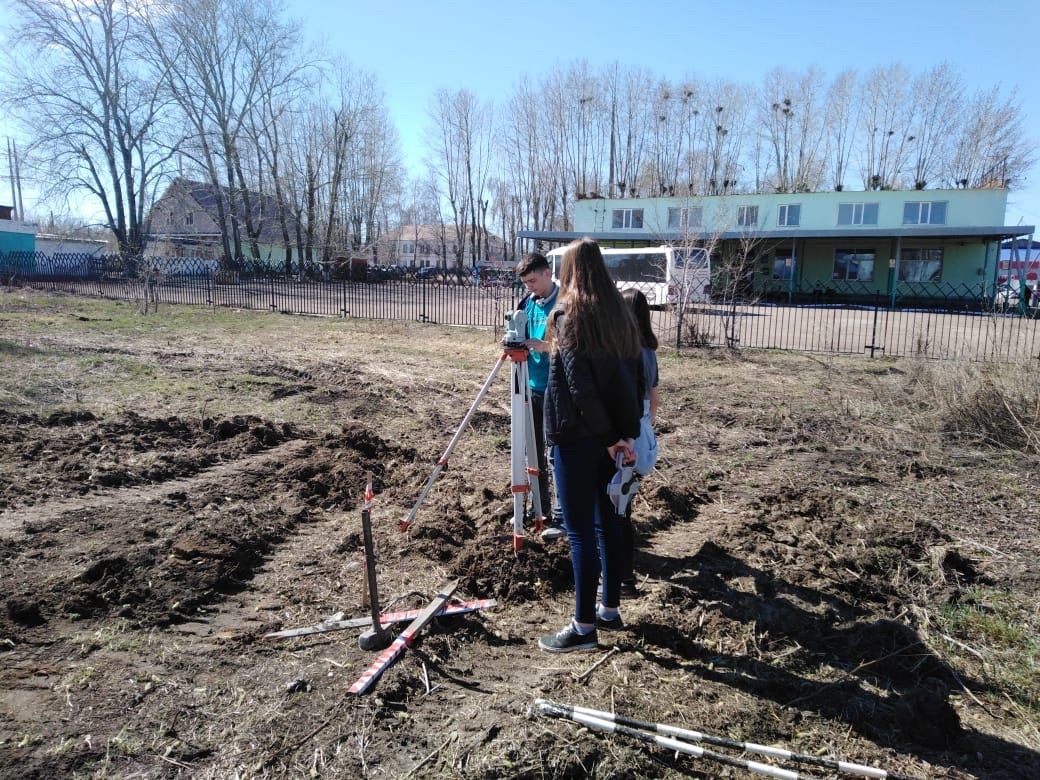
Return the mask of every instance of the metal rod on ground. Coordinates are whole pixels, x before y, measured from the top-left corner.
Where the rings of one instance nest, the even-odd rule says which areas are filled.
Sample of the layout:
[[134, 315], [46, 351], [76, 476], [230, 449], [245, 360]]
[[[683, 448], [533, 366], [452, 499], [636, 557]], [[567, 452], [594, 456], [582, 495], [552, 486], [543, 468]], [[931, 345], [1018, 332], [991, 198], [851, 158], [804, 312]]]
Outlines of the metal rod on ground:
[[498, 360], [484, 383], [438, 462], [423, 488], [415, 504], [406, 518], [399, 523], [399, 527], [402, 532], [408, 531], [434, 482], [446, 467], [451, 454], [480, 403], [488, 391], [498, 371], [506, 358], [504, 354]]
[[368, 473], [366, 480], [362, 513], [362, 523], [367, 589], [371, 612], [371, 629], [361, 634], [358, 641], [361, 649], [372, 650], [385, 648], [391, 641], [390, 635], [382, 626], [380, 620], [380, 610], [375, 565], [375, 555], [371, 524], [371, 509], [374, 499], [374, 493], [372, 483], [372, 475]]
[[561, 704], [537, 698], [534, 705], [543, 709], [549, 708], [565, 713], [575, 713], [681, 739], [696, 741], [772, 757], [792, 762], [809, 764], [860, 776], [893, 780], [913, 780], [909, 777], [882, 769], [829, 758], [796, 753], [784, 749], [737, 740], [667, 725], [647, 722], [612, 713], [574, 705]]
[[395, 639], [393, 643], [383, 651], [347, 692], [358, 695], [365, 693], [382, 672], [400, 656], [407, 647], [411, 645], [418, 633], [443, 609], [460, 583], [456, 580], [445, 586], [431, 602], [399, 636]]
[[[355, 628], [364, 628], [372, 625], [372, 618], [368, 616], [343, 620], [332, 620], [309, 626], [266, 633], [263, 638], [289, 638]], [[453, 602], [438, 613], [438, 617], [469, 613], [497, 606], [497, 601], [493, 599], [482, 599], [469, 601]], [[383, 626], [412, 621], [422, 612], [419, 608], [380, 614], [380, 621]]]
[[[364, 570], [361, 580], [361, 609], [369, 605], [368, 594], [368, 562], [372, 560], [372, 555], [371, 514], [369, 514], [369, 496], [368, 491], [371, 486], [371, 477], [368, 476], [365, 483], [365, 502], [361, 510], [361, 536], [362, 540], [361, 555], [361, 563]], [[365, 521], [366, 514], [369, 519]]]
[[540, 714], [572, 720], [591, 729], [610, 734], [619, 734], [673, 751], [738, 768], [757, 774], [785, 780], [808, 780], [807, 775], [762, 763], [714, 752], [683, 741], [630, 728], [613, 722], [574, 712], [569, 712], [564, 708], [554, 707], [545, 703], [537, 708]]

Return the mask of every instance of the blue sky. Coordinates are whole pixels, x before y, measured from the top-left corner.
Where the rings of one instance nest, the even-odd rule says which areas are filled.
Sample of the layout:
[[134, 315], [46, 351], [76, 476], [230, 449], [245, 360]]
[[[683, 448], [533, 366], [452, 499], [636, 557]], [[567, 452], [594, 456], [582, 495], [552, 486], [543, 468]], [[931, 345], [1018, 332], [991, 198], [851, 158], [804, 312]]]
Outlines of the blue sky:
[[[436, 88], [467, 88], [487, 100], [503, 103], [521, 78], [539, 78], [555, 66], [583, 58], [593, 65], [637, 65], [671, 80], [692, 74], [709, 79], [724, 77], [755, 85], [775, 66], [798, 69], [816, 64], [830, 77], [850, 66], [862, 71], [899, 61], [916, 73], [946, 60], [961, 73], [969, 89], [997, 84], [1015, 90], [1035, 140], [1040, 139], [1040, 2], [963, 0], [876, 0], [867, 4], [804, 0], [685, 0], [598, 0], [594, 3], [539, 0], [515, 3], [458, 0], [369, 3], [322, 0], [289, 0], [288, 13], [302, 21], [307, 35], [379, 77], [401, 134], [408, 162], [419, 164], [429, 101]], [[1030, 173], [1027, 189], [1010, 193], [1007, 223], [1040, 225], [1040, 165]]]
[[[1040, 3], [1023, 0], [911, 0], [850, 3], [804, 0], [686, 0], [602, 0], [592, 3], [541, 0], [507, 3], [470, 0], [388, 0], [362, 3], [355, 0], [286, 0], [288, 13], [302, 22], [307, 39], [321, 42], [328, 53], [340, 55], [378, 76], [402, 138], [407, 163], [419, 166], [430, 98], [437, 88], [467, 88], [484, 99], [502, 104], [521, 78], [539, 79], [555, 66], [586, 58], [593, 66], [616, 62], [643, 67], [664, 78], [679, 79], [689, 74], [708, 79], [723, 77], [755, 85], [774, 66], [798, 69], [817, 64], [829, 77], [850, 66], [862, 71], [899, 61], [916, 73], [946, 60], [960, 72], [969, 89], [997, 84], [1015, 92], [1035, 142], [1040, 137]], [[1040, 168], [1031, 171], [1025, 188], [1010, 194], [1006, 223], [1040, 225]], [[0, 6], [0, 24], [7, 26], [13, 11]]]

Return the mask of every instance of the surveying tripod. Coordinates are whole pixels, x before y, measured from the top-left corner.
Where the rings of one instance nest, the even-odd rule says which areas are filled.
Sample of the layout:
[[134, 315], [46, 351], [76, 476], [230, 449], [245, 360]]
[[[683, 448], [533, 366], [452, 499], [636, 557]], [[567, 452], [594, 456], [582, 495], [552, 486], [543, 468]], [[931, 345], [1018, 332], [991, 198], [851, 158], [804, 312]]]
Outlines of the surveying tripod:
[[542, 530], [545, 518], [538, 483], [540, 472], [529, 385], [528, 349], [525, 343], [526, 315], [520, 310], [507, 316], [506, 333], [502, 341], [503, 351], [436, 465], [408, 516], [399, 523], [400, 531], [409, 529], [434, 482], [447, 466], [451, 454], [502, 365], [508, 360], [511, 367], [510, 385], [511, 435], [510, 443], [511, 485], [514, 506], [513, 519], [513, 548], [517, 553], [523, 546], [526, 496], [531, 496], [535, 533]]

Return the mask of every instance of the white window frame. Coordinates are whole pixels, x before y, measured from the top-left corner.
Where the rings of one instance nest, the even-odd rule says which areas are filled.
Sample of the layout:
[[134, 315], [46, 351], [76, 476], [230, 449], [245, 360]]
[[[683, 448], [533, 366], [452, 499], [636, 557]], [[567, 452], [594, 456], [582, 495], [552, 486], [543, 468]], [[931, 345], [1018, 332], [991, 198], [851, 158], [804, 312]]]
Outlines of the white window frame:
[[693, 227], [701, 227], [703, 222], [703, 208], [699, 206], [692, 207], [668, 207], [668, 228], [681, 230]]
[[640, 208], [621, 208], [612, 210], [612, 229], [642, 229], [643, 223], [644, 209]]
[[[783, 204], [778, 207], [777, 220], [778, 227], [798, 227], [800, 224], [800, 204]], [[794, 209], [794, 218], [792, 222], [791, 218], [791, 210]]]
[[194, 213], [191, 211], [187, 211], [185, 217], [185, 225], [189, 225], [189, 226], [194, 224]]
[[[878, 224], [879, 212], [879, 202], [861, 202], [859, 203], [839, 203], [838, 210], [837, 225], [842, 226], [861, 226], [868, 225], [875, 226]], [[851, 220], [847, 222], [841, 222], [841, 211], [842, 207], [849, 207], [851, 210]], [[867, 207], [874, 207], [874, 220], [869, 222], [865, 221], [865, 217], [867, 212]]]
[[[925, 225], [929, 224], [944, 225], [947, 223], [947, 219], [948, 201], [908, 201], [904, 203], [903, 224], [912, 225]], [[932, 218], [937, 210], [935, 206], [941, 206], [941, 220], [933, 220]], [[909, 208], [916, 212], [916, 218], [908, 219], [907, 212]]]
[[737, 227], [753, 227], [757, 226], [758, 220], [758, 205], [743, 205], [737, 207]]

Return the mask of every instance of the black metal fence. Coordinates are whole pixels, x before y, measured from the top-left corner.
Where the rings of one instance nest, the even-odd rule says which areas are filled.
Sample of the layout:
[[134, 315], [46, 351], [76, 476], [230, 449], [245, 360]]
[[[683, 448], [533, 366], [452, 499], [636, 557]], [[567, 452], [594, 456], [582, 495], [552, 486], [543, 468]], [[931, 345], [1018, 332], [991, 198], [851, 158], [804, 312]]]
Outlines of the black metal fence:
[[[759, 290], [714, 294], [710, 300], [654, 311], [654, 327], [662, 343], [681, 347], [729, 347], [1000, 362], [1021, 362], [1040, 359], [1040, 301], [1002, 292], [987, 296], [981, 289], [942, 288], [934, 284], [900, 284], [894, 294], [882, 294], [848, 282], [839, 287], [829, 280], [808, 292], [795, 293], [782, 283]], [[398, 320], [500, 328], [505, 313], [513, 309], [524, 291], [513, 279], [423, 270], [415, 272], [392, 268], [329, 270], [313, 275], [292, 275], [266, 265], [244, 262], [230, 269], [213, 260], [193, 258], [147, 258], [128, 261], [116, 256], [54, 255], [11, 253], [0, 256], [0, 281], [67, 293], [137, 302], [143, 307], [164, 304], [207, 305], [300, 314]]]
[[143, 305], [178, 304], [218, 306], [296, 314], [418, 321], [454, 325], [501, 327], [505, 315], [519, 300], [519, 285], [501, 280], [455, 273], [412, 273], [390, 268], [347, 269], [341, 274], [332, 269], [305, 275], [293, 274], [260, 263], [242, 262], [232, 268], [222, 267], [217, 261], [197, 258], [147, 258], [129, 262], [117, 256], [101, 257], [12, 253], [0, 257], [0, 279], [38, 289], [138, 302]]
[[990, 294], [981, 286], [977, 288], [929, 283], [899, 283], [891, 293], [878, 292], [869, 285], [827, 280], [812, 286], [812, 292], [793, 292], [782, 283], [739, 294], [713, 296], [713, 301], [688, 305], [675, 325], [676, 342], [681, 345], [707, 345], [820, 352], [996, 362], [1023, 362], [1040, 358], [1040, 300], [1001, 289]]

